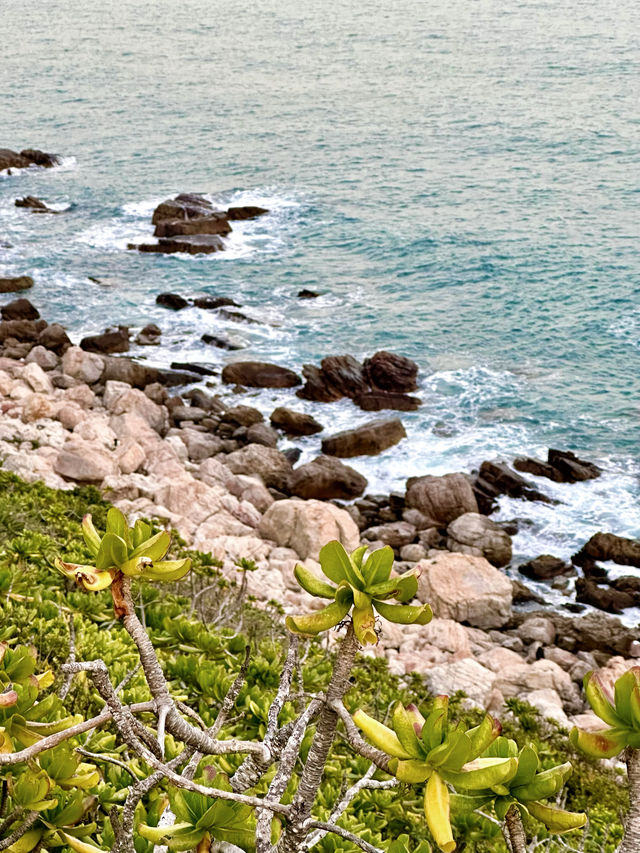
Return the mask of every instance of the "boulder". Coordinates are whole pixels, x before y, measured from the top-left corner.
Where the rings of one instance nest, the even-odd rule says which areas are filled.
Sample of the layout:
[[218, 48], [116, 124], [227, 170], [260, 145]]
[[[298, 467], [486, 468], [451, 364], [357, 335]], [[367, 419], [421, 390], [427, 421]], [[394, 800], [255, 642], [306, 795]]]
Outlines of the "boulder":
[[168, 417], [166, 408], [155, 403], [141, 390], [130, 387], [124, 383], [108, 380], [105, 384], [103, 400], [106, 409], [113, 415], [128, 413], [136, 414], [146, 422], [155, 432], [164, 433], [168, 427]]
[[277, 446], [278, 436], [275, 430], [263, 423], [258, 423], [252, 425], [247, 428], [246, 437], [246, 441], [250, 444], [254, 443], [274, 448]]
[[581, 566], [588, 561], [600, 560], [605, 561], [612, 561], [618, 564], [640, 568], [640, 540], [621, 537], [610, 533], [598, 532], [592, 536], [579, 552], [572, 557], [573, 564]]
[[429, 526], [445, 527], [460, 516], [466, 513], [478, 513], [478, 508], [476, 499], [468, 479], [462, 473], [453, 473], [440, 476], [425, 475], [427, 476], [409, 478], [407, 482], [406, 502], [407, 507], [419, 510], [429, 521]]
[[18, 298], [3, 306], [0, 310], [1, 315], [3, 320], [7, 321], [18, 320], [36, 320], [40, 319], [40, 313], [27, 298]]
[[21, 373], [22, 379], [28, 383], [34, 392], [46, 394], [53, 394], [54, 388], [50, 379], [39, 364], [33, 361], [25, 365]]
[[[628, 657], [633, 644], [637, 642], [637, 628], [625, 626], [619, 619], [602, 611], [592, 610], [578, 616], [551, 610], [528, 612], [518, 620], [521, 621], [534, 615], [541, 615], [551, 619], [556, 627], [557, 637], [556, 644], [562, 649], [574, 652], [603, 652]], [[513, 617], [517, 619], [517, 613]]]
[[54, 471], [66, 479], [81, 483], [100, 483], [106, 477], [119, 473], [115, 457], [109, 452], [98, 447], [93, 443], [76, 438], [72, 438], [63, 446], [54, 463]]
[[276, 388], [288, 388], [298, 386], [301, 381], [299, 376], [293, 371], [274, 364], [262, 362], [248, 361], [244, 362], [236, 362], [226, 365], [222, 372], [222, 381], [227, 384], [236, 384], [251, 387]]
[[264, 417], [259, 410], [249, 406], [239, 405], [227, 409], [221, 416], [221, 423], [228, 423], [237, 426], [242, 426], [249, 427], [254, 424], [263, 423]]
[[334, 391], [342, 396], [350, 397], [368, 390], [367, 382], [364, 377], [362, 365], [351, 355], [331, 356], [323, 358], [321, 362], [321, 368], [325, 381]]
[[532, 579], [541, 580], [546, 580], [567, 573], [571, 571], [571, 566], [561, 559], [553, 556], [544, 554], [517, 567], [520, 573]]
[[43, 151], [38, 149], [24, 149], [20, 152], [20, 156], [28, 160], [30, 164], [45, 168], [51, 168], [59, 164], [60, 161], [58, 156]]
[[146, 346], [159, 345], [162, 332], [160, 328], [155, 323], [150, 323], [143, 327], [135, 338], [135, 342], [137, 345]]
[[269, 210], [258, 206], [247, 206], [239, 206], [231, 207], [227, 210], [226, 214], [229, 220], [235, 221], [253, 219], [271, 212]]
[[343, 395], [338, 391], [327, 383], [326, 378], [322, 370], [315, 365], [305, 364], [302, 369], [302, 375], [305, 380], [304, 386], [296, 392], [296, 395], [302, 399], [306, 399], [318, 402], [333, 402], [340, 399]]
[[263, 537], [274, 541], [278, 545], [294, 549], [302, 560], [310, 558], [317, 560], [321, 548], [330, 541], [338, 539], [349, 553], [359, 546], [359, 530], [347, 512], [331, 504], [317, 501], [280, 500], [272, 504], [263, 516], [259, 526], [259, 532]]
[[632, 607], [636, 603], [634, 595], [626, 591], [598, 585], [592, 578], [578, 577], [575, 584], [576, 601], [591, 605], [599, 609], [612, 613], [621, 613], [627, 608]]
[[194, 307], [206, 310], [215, 310], [224, 307], [240, 307], [240, 305], [232, 299], [227, 297], [205, 296], [200, 296], [192, 299]]
[[215, 234], [197, 234], [181, 236], [159, 238], [157, 243], [145, 244], [128, 244], [127, 249], [136, 250], [142, 253], [159, 253], [166, 254], [183, 253], [192, 255], [199, 254], [209, 254], [224, 250], [225, 246], [221, 238]]
[[34, 284], [33, 277], [26, 275], [21, 276], [11, 277], [0, 277], [0, 293], [10, 293], [23, 291], [32, 288]]
[[156, 304], [175, 310], [181, 310], [188, 307], [189, 303], [187, 299], [178, 294], [168, 292], [156, 295]]
[[286, 435], [297, 436], [313, 435], [324, 430], [323, 426], [310, 415], [292, 410], [285, 407], [278, 407], [271, 413], [270, 420], [272, 426], [283, 431]]
[[333, 457], [320, 456], [294, 470], [289, 482], [289, 490], [291, 494], [305, 499], [314, 498], [321, 500], [349, 500], [363, 494], [367, 485], [367, 479], [352, 468], [341, 463], [338, 459]]
[[491, 498], [504, 494], [514, 498], [552, 503], [556, 502], [536, 489], [531, 483], [509, 468], [506, 463], [499, 461], [483, 461], [475, 481], [474, 488]]
[[551, 688], [545, 688], [532, 691], [524, 695], [524, 700], [534, 707], [543, 719], [555, 721], [557, 724], [566, 729], [570, 729], [572, 725], [563, 709], [563, 704], [561, 698], [555, 690]]
[[192, 193], [184, 193], [179, 195], [172, 199], [166, 200], [157, 206], [152, 215], [152, 224], [156, 225], [160, 222], [177, 219], [185, 220], [195, 219], [211, 215], [215, 210], [212, 203], [201, 195]]
[[413, 562], [418, 562], [427, 556], [427, 551], [422, 544], [418, 543], [408, 544], [400, 547], [400, 558], [402, 561]]
[[30, 210], [34, 213], [47, 214], [58, 214], [60, 211], [53, 210], [46, 205], [42, 200], [34, 196], [27, 196], [15, 200], [15, 206], [21, 208], [25, 208]]
[[296, 294], [298, 298], [305, 299], [309, 299], [318, 298], [320, 294], [307, 288], [303, 288]]
[[31, 423], [45, 418], [50, 419], [56, 418], [62, 404], [48, 393], [33, 393], [25, 399], [21, 415], [23, 423]]
[[408, 358], [386, 351], [380, 351], [364, 361], [364, 378], [373, 389], [399, 393], [406, 393], [417, 390], [418, 365]]
[[127, 327], [120, 326], [116, 329], [108, 330], [101, 334], [84, 337], [80, 342], [80, 346], [84, 351], [106, 354], [125, 352], [129, 350], [129, 333]]
[[179, 431], [179, 436], [187, 449], [189, 459], [198, 462], [209, 458], [221, 452], [223, 443], [221, 439], [215, 436], [192, 429], [186, 428]]
[[58, 355], [63, 355], [66, 351], [72, 345], [71, 341], [63, 327], [55, 323], [53, 323], [45, 327], [39, 334], [38, 339], [38, 344], [54, 352]]
[[[38, 341], [40, 334], [47, 326], [46, 321], [42, 320], [4, 320], [0, 322], [0, 342], [4, 342], [11, 338], [15, 341], [26, 343]], [[29, 351], [31, 347], [27, 347], [25, 353]]]
[[0, 171], [15, 169], [22, 169], [35, 165], [46, 168], [50, 168], [59, 163], [58, 157], [36, 149], [25, 149], [18, 153], [9, 149], [0, 149]]
[[478, 513], [470, 512], [460, 516], [450, 523], [447, 529], [447, 547], [449, 551], [485, 557], [491, 564], [497, 567], [502, 567], [508, 565], [512, 556], [512, 546], [510, 536], [492, 520]]
[[548, 463], [536, 458], [526, 457], [519, 457], [513, 460], [513, 466], [518, 472], [529, 474], [536, 476], [541, 476], [556, 482], [562, 482], [562, 477], [559, 471]]
[[420, 601], [430, 603], [436, 616], [451, 619], [484, 629], [501, 627], [508, 622], [511, 616], [512, 592], [511, 583], [507, 577], [496, 569], [485, 558], [443, 552], [417, 564], [421, 571], [419, 582], [418, 597]]
[[89, 353], [76, 346], [72, 346], [66, 350], [62, 358], [62, 369], [64, 374], [89, 385], [96, 383], [100, 380], [105, 370], [105, 361], [102, 356], [95, 353]]
[[398, 419], [377, 419], [354, 429], [346, 430], [322, 440], [322, 452], [327, 455], [343, 458], [365, 455], [376, 455], [399, 442], [407, 436], [402, 422]]
[[369, 541], [378, 541], [395, 548], [399, 548], [413, 542], [416, 536], [416, 528], [412, 525], [404, 521], [396, 521], [366, 529], [363, 533], [363, 538]]
[[165, 386], [175, 386], [189, 384], [194, 381], [194, 375], [178, 370], [169, 370], [156, 368], [137, 362], [125, 357], [104, 356], [104, 369], [103, 380], [117, 380], [138, 388], [143, 389], [148, 385], [159, 383]]
[[353, 402], [360, 408], [365, 411], [379, 411], [386, 410], [409, 411], [416, 411], [422, 403], [421, 399], [407, 394], [382, 391], [372, 391], [359, 394], [353, 397]]
[[525, 619], [519, 627], [518, 634], [525, 644], [536, 643], [540, 643], [544, 646], [550, 646], [555, 642], [556, 634], [556, 629], [552, 620], [546, 617], [534, 616]]
[[561, 477], [561, 482], [571, 483], [598, 478], [603, 470], [593, 463], [578, 458], [575, 454], [570, 451], [562, 451], [554, 449], [548, 449], [548, 462], [554, 469], [558, 471]]
[[31, 349], [25, 360], [26, 364], [35, 363], [44, 370], [49, 371], [56, 368], [59, 360], [57, 355], [40, 344]]
[[274, 448], [256, 444], [250, 444], [229, 454], [222, 460], [233, 473], [238, 474], [259, 475], [262, 479], [266, 486], [270, 486], [280, 491], [287, 491], [292, 472], [291, 465], [284, 455]]
[[508, 667], [497, 674], [495, 685], [506, 698], [520, 697], [535, 690], [551, 689], [556, 691], [567, 710], [576, 713], [582, 710], [582, 703], [579, 692], [568, 673], [551, 660], [539, 659], [530, 664], [523, 662], [512, 667]]
[[485, 708], [491, 694], [496, 677], [494, 673], [470, 657], [450, 663], [440, 664], [426, 670], [423, 676], [424, 682], [431, 695], [453, 695], [457, 690], [462, 690], [471, 701], [481, 708]]
[[119, 469], [122, 474], [130, 474], [135, 472], [146, 462], [146, 454], [142, 447], [133, 439], [128, 438], [121, 442], [115, 451], [115, 458]]
[[237, 351], [243, 349], [243, 347], [233, 343], [225, 338], [222, 338], [218, 336], [205, 333], [201, 336], [200, 340], [205, 344], [229, 351]]
[[158, 237], [169, 237], [200, 234], [227, 235], [232, 229], [226, 214], [219, 212], [214, 212], [206, 216], [186, 220], [182, 219], [168, 219], [157, 223], [153, 234]]

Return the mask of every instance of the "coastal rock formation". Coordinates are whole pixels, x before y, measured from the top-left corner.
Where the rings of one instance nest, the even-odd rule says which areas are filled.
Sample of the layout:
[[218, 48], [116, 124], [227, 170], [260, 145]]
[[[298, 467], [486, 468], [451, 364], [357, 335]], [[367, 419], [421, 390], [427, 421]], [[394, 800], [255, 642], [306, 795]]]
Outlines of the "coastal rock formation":
[[492, 520], [478, 513], [470, 512], [460, 516], [450, 523], [447, 529], [447, 547], [449, 551], [483, 557], [496, 567], [504, 567], [510, 563], [512, 555], [512, 546], [510, 536]]
[[143, 253], [150, 253], [173, 254], [177, 253], [196, 254], [209, 254], [224, 250], [224, 244], [218, 235], [205, 233], [182, 236], [158, 238], [158, 243], [128, 244], [128, 249], [133, 249]]
[[272, 540], [278, 545], [292, 548], [303, 560], [309, 558], [316, 560], [322, 546], [333, 539], [340, 540], [347, 550], [353, 550], [359, 544], [359, 531], [347, 512], [331, 504], [313, 500], [305, 501], [283, 500], [274, 502], [262, 517], [259, 527], [261, 535]]
[[610, 533], [598, 532], [592, 536], [579, 552], [572, 557], [572, 562], [576, 565], [582, 566], [589, 561], [599, 560], [604, 561], [612, 561], [618, 564], [640, 568], [640, 540], [624, 538]]
[[379, 391], [371, 391], [355, 395], [353, 398], [354, 403], [364, 411], [382, 411], [387, 409], [401, 411], [416, 411], [421, 404], [420, 398], [414, 397], [403, 393]]
[[464, 474], [453, 473], [440, 476], [427, 475], [420, 477], [412, 477], [407, 480], [406, 505], [420, 511], [425, 518], [425, 526], [446, 527], [457, 518], [466, 513], [478, 513], [478, 506], [474, 494], [468, 479]]
[[170, 293], [161, 293], [156, 296], [156, 304], [175, 310], [181, 310], [188, 307], [189, 303], [187, 299], [178, 294]]
[[14, 300], [3, 306], [0, 311], [3, 320], [7, 321], [30, 320], [36, 320], [40, 319], [40, 313], [27, 298], [22, 297]]
[[34, 284], [33, 277], [26, 275], [21, 276], [9, 277], [0, 277], [0, 293], [10, 293], [23, 291], [32, 288]]
[[271, 363], [251, 361], [235, 362], [226, 365], [222, 372], [222, 379], [224, 383], [241, 385], [251, 387], [274, 388], [292, 388], [302, 383], [300, 378], [294, 371]]
[[24, 149], [18, 153], [10, 149], [0, 149], [0, 171], [27, 168], [34, 165], [45, 168], [50, 168], [59, 164], [59, 158], [55, 155], [36, 149]]
[[377, 419], [354, 429], [346, 430], [322, 440], [322, 452], [327, 455], [343, 458], [348, 458], [363, 455], [377, 455], [389, 447], [393, 446], [406, 437], [406, 432], [402, 423], [399, 419]]
[[268, 209], [257, 206], [245, 205], [247, 206], [240, 206], [230, 207], [226, 212], [228, 219], [234, 221], [239, 221], [253, 219], [269, 213]]
[[580, 459], [570, 451], [565, 451], [549, 449], [547, 462], [527, 457], [519, 457], [515, 459], [513, 464], [517, 471], [545, 477], [555, 482], [572, 483], [598, 478], [602, 472], [600, 468], [593, 463]]
[[85, 351], [90, 352], [106, 354], [127, 352], [129, 349], [129, 332], [127, 327], [120, 326], [116, 329], [107, 329], [103, 334], [88, 336], [83, 338], [80, 343], [80, 347]]
[[324, 456], [320, 456], [310, 462], [303, 465], [294, 470], [289, 482], [289, 490], [291, 494], [305, 499], [334, 500], [349, 500], [363, 494], [367, 485], [367, 479], [352, 468], [341, 463], [337, 458]]
[[292, 436], [303, 436], [316, 434], [323, 431], [323, 426], [310, 415], [292, 410], [285, 407], [278, 407], [272, 413], [269, 420], [274, 428], [282, 430], [286, 434]]
[[410, 359], [397, 354], [385, 351], [379, 351], [370, 358], [366, 359], [363, 366], [363, 376], [373, 390], [401, 393], [407, 393], [417, 390], [418, 365]]
[[556, 502], [538, 490], [528, 481], [510, 469], [508, 465], [501, 461], [483, 461], [473, 485], [479, 503], [482, 507], [487, 504], [492, 505], [496, 497], [503, 495], [533, 501], [539, 501], [552, 504]]
[[15, 200], [15, 205], [16, 207], [29, 209], [32, 213], [49, 214], [58, 214], [60, 211], [53, 210], [46, 205], [43, 201], [36, 197], [32, 196], [27, 196]]
[[545, 580], [551, 579], [559, 575], [570, 573], [572, 571], [571, 566], [561, 559], [550, 555], [542, 555], [518, 566], [518, 570], [524, 575], [532, 579]]

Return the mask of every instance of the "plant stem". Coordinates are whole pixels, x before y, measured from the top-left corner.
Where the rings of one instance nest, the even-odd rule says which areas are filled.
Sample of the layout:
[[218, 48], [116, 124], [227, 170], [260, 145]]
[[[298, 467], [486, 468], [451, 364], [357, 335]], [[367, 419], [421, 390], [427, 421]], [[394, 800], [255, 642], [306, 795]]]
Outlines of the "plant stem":
[[526, 853], [527, 849], [526, 844], [526, 839], [520, 813], [516, 805], [511, 805], [505, 816], [505, 821], [503, 827], [503, 833], [512, 853]]
[[618, 853], [637, 853], [640, 849], [640, 750], [628, 747], [625, 753], [625, 758], [627, 766], [629, 795], [630, 804], [624, 826], [624, 837], [622, 843], [618, 849]]
[[326, 692], [325, 706], [318, 719], [315, 734], [292, 806], [292, 813], [280, 846], [281, 853], [294, 853], [299, 850], [307, 831], [303, 826], [311, 815], [311, 811], [322, 777], [325, 765], [334, 739], [339, 717], [332, 708], [333, 704], [341, 701], [349, 686], [349, 679], [359, 645], [354, 633], [353, 624], [350, 623], [345, 637], [338, 649], [330, 682]]

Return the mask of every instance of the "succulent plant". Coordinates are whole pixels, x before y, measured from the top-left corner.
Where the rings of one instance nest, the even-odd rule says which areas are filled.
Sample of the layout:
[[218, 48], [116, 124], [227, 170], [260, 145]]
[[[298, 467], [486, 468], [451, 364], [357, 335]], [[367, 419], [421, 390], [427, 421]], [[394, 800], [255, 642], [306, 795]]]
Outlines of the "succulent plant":
[[601, 677], [593, 672], [587, 673], [584, 680], [584, 687], [587, 698], [595, 714], [607, 724], [609, 728], [594, 732], [584, 731], [574, 726], [570, 734], [571, 743], [593, 758], [609, 758], [618, 754], [627, 747], [640, 750], [640, 666], [633, 666], [617, 679], [614, 686], [614, 694], [612, 695]]
[[167, 554], [171, 541], [170, 534], [164, 531], [153, 534], [151, 526], [138, 519], [130, 529], [122, 512], [113, 506], [107, 513], [106, 532], [101, 537], [94, 526], [90, 515], [86, 515], [82, 522], [82, 532], [87, 546], [95, 559], [95, 565], [84, 565], [65, 562], [57, 557], [53, 563], [61, 573], [75, 580], [78, 585], [90, 591], [100, 591], [110, 586], [118, 573], [143, 580], [172, 582], [180, 579], [190, 570], [191, 562], [189, 558], [175, 561], [163, 559]]
[[572, 766], [569, 762], [541, 771], [537, 751], [529, 744], [519, 751], [515, 741], [499, 736], [484, 752], [484, 756], [516, 761], [516, 773], [497, 785], [488, 785], [483, 788], [470, 789], [450, 779], [456, 788], [463, 792], [452, 795], [451, 804], [455, 811], [466, 812], [492, 805], [499, 820], [503, 821], [513, 805], [523, 814], [527, 814], [545, 825], [550, 832], [560, 834], [583, 827], [586, 822], [586, 814], [566, 811], [542, 801], [554, 796], [561, 790], [572, 771]]
[[446, 782], [465, 791], [473, 791], [496, 787], [500, 790], [517, 771], [517, 759], [512, 756], [496, 756], [480, 757], [501, 732], [500, 722], [487, 715], [480, 725], [465, 732], [459, 727], [448, 729], [448, 696], [438, 696], [426, 720], [414, 704], [405, 707], [399, 702], [395, 707], [392, 719], [393, 729], [380, 723], [359, 709], [353, 716], [354, 721], [373, 744], [391, 757], [389, 765], [392, 772], [401, 782], [416, 783], [427, 782], [424, 795], [424, 811], [428, 826], [438, 847], [445, 853], [455, 850], [449, 813], [450, 797]]
[[324, 581], [299, 563], [294, 569], [295, 576], [300, 586], [313, 596], [328, 599], [333, 602], [321, 610], [308, 614], [288, 617], [286, 621], [287, 627], [291, 632], [304, 635], [314, 635], [335, 626], [343, 620], [353, 608], [352, 617], [355, 634], [361, 645], [376, 644], [378, 640], [375, 628], [375, 611], [387, 621], [403, 624], [426, 624], [433, 618], [431, 609], [428, 604], [416, 606], [387, 603], [391, 598], [399, 602], [409, 602], [416, 594], [418, 586], [418, 571], [414, 570], [394, 578], [390, 577], [394, 559], [393, 550], [387, 546], [374, 552], [364, 561], [367, 546], [363, 546], [348, 554], [340, 542], [333, 540], [321, 549], [319, 556], [321, 568], [324, 574], [335, 586]]

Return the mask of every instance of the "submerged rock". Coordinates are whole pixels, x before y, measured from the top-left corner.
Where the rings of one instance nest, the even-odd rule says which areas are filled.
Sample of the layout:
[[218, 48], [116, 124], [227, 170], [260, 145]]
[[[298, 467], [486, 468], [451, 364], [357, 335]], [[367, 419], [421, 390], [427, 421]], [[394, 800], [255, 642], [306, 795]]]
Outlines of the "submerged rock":
[[379, 391], [371, 391], [354, 396], [353, 401], [360, 408], [365, 411], [380, 411], [385, 410], [410, 411], [416, 411], [420, 406], [422, 402], [420, 398], [414, 397], [403, 393]]
[[188, 307], [189, 303], [187, 299], [178, 294], [168, 292], [156, 295], [155, 303], [173, 310], [181, 310]]
[[35, 213], [56, 214], [60, 212], [60, 211], [53, 210], [46, 205], [43, 201], [36, 197], [32, 196], [27, 196], [15, 200], [15, 206], [21, 208], [26, 208]]
[[237, 206], [235, 207], [231, 207], [227, 210], [226, 214], [229, 220], [235, 221], [253, 219], [271, 212], [269, 210], [258, 206]]
[[224, 250], [225, 246], [220, 237], [215, 234], [197, 234], [189, 236], [159, 238], [157, 243], [141, 244], [128, 244], [128, 248], [144, 253], [153, 253], [172, 254], [176, 253], [197, 254], [209, 254]]

